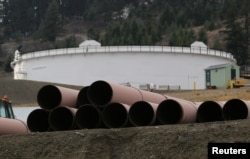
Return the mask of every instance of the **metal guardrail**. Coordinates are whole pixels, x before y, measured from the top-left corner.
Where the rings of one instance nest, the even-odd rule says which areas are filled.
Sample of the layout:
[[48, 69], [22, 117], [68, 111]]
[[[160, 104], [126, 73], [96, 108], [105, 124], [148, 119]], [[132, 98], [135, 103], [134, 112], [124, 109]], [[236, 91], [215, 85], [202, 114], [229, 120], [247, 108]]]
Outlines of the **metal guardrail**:
[[71, 54], [77, 54], [108, 53], [119, 53], [123, 52], [130, 53], [138, 53], [142, 52], [157, 53], [173, 53], [194, 54], [199, 54], [204, 55], [217, 56], [230, 59], [234, 61], [236, 61], [235, 60], [232, 54], [230, 53], [218, 50], [214, 50], [200, 47], [185, 47], [165, 46], [105, 46], [103, 47], [94, 47], [74, 48], [69, 48], [57, 49], [38, 51], [34, 52], [26, 53], [22, 55], [21, 59], [25, 60], [26, 59], [30, 59], [39, 57], [50, 56], [64, 55]]

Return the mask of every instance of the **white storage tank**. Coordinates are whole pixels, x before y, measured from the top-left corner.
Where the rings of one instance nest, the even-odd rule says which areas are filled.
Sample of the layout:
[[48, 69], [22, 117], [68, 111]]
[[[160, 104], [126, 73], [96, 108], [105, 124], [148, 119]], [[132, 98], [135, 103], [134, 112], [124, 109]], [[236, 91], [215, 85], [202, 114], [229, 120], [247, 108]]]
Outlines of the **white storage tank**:
[[29, 80], [51, 82], [76, 85], [85, 86], [90, 84], [97, 80], [102, 80], [129, 85], [139, 88], [139, 87], [153, 85], [153, 89], [166, 89], [170, 88], [187, 89], [205, 89], [205, 76], [204, 69], [212, 65], [215, 65], [229, 63], [235, 63], [236, 61], [230, 53], [216, 50], [212, 50], [202, 46], [202, 47], [193, 46], [189, 47], [152, 46], [104, 46], [98, 45], [89, 47], [81, 45], [82, 46], [78, 48], [60, 49], [40, 51], [23, 54], [19, 60], [14, 62], [14, 79], [25, 79]]

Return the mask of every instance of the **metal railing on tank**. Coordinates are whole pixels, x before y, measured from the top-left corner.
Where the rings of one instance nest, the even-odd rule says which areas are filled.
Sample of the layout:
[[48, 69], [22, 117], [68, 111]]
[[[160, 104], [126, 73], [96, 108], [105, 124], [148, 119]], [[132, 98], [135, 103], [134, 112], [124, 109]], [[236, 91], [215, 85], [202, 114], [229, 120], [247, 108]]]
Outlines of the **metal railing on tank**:
[[205, 48], [199, 47], [186, 47], [166, 46], [104, 46], [100, 47], [100, 46], [96, 47], [90, 46], [92, 47], [74, 48], [65, 48], [59, 49], [45, 50], [26, 53], [25, 52], [22, 56], [22, 60], [35, 58], [47, 56], [56, 56], [60, 55], [77, 54], [83, 54], [104, 53], [142, 53], [140, 52], [149, 53], [171, 53], [190, 54], [196, 54], [205, 55], [216, 56], [224, 58], [227, 58], [232, 60], [235, 61], [235, 60], [232, 54], [227, 52]]

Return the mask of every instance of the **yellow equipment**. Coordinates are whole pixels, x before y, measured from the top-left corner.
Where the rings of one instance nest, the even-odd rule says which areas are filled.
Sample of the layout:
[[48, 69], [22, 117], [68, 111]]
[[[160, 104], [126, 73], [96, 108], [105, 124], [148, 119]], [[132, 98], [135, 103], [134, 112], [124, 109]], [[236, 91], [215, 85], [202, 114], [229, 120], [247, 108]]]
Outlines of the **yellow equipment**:
[[234, 88], [238, 88], [246, 86], [245, 85], [245, 79], [244, 78], [240, 78], [238, 79], [234, 79], [229, 81], [229, 87], [230, 89]]

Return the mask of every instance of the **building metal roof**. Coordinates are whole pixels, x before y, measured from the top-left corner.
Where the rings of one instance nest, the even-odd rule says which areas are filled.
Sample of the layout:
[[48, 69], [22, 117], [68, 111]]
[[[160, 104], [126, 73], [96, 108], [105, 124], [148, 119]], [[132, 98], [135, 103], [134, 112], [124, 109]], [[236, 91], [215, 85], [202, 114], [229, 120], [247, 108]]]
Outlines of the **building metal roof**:
[[227, 63], [225, 64], [213, 65], [206, 68], [205, 70], [209, 70], [222, 68], [226, 68], [228, 66], [233, 65], [235, 64]]

